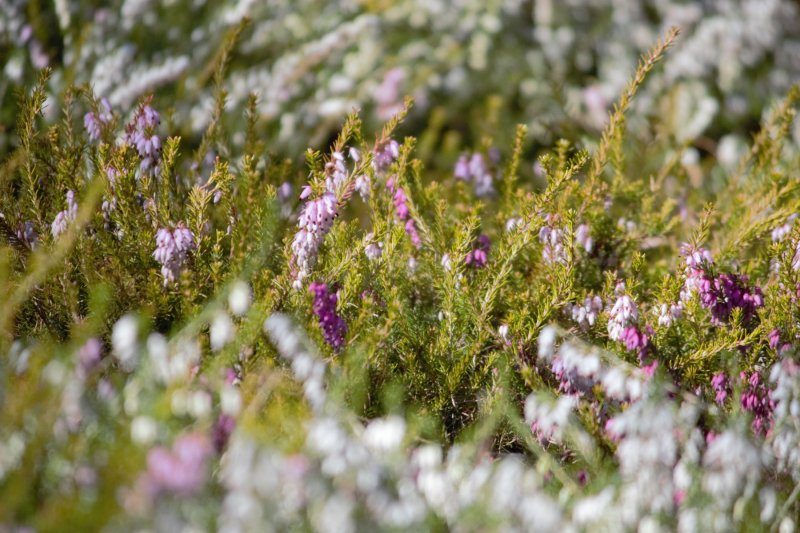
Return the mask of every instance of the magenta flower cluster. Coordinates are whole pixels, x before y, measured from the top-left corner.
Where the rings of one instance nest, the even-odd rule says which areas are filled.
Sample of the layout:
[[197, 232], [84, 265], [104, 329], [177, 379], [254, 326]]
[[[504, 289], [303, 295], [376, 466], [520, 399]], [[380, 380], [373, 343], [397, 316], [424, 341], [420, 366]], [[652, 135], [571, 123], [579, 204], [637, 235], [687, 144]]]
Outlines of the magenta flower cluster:
[[754, 433], [761, 435], [765, 435], [772, 429], [773, 412], [775, 407], [775, 403], [772, 398], [772, 392], [764, 381], [759, 372], [755, 371], [748, 376], [745, 372], [740, 372], [740, 378], [744, 386], [740, 398], [740, 405], [746, 411], [752, 413], [753, 417], [752, 426]]
[[135, 147], [141, 159], [140, 168], [143, 172], [152, 172], [158, 175], [160, 164], [161, 141], [155, 130], [160, 123], [159, 114], [150, 105], [144, 104], [139, 107], [132, 122], [127, 125], [124, 139], [126, 143]]
[[325, 283], [315, 282], [309, 285], [309, 290], [313, 295], [313, 311], [317, 316], [325, 341], [337, 352], [341, 350], [344, 344], [344, 339], [347, 332], [347, 325], [343, 318], [337, 314], [336, 309], [338, 298], [337, 291], [330, 291]]
[[488, 236], [482, 233], [478, 238], [474, 248], [469, 252], [467, 254], [465, 258], [465, 264], [470, 267], [479, 268], [485, 267], [488, 261], [488, 256], [491, 246], [491, 242]]
[[110, 105], [107, 99], [103, 98], [100, 102], [98, 112], [91, 111], [86, 113], [84, 116], [84, 126], [91, 141], [97, 141], [100, 137], [104, 127], [112, 121], [112, 115]]
[[184, 224], [178, 224], [175, 229], [171, 231], [165, 228], [159, 229], [156, 235], [156, 249], [153, 253], [153, 257], [161, 266], [161, 271], [164, 281], [165, 286], [176, 281], [179, 277], [187, 261], [189, 251], [195, 249], [194, 235]]
[[746, 275], [730, 274], [724, 274], [714, 275], [710, 267], [713, 263], [713, 259], [708, 251], [702, 248], [696, 249], [685, 244], [681, 249], [686, 261], [686, 279], [682, 299], [686, 300], [694, 293], [698, 294], [701, 305], [710, 311], [712, 316], [712, 322], [716, 325], [722, 325], [726, 323], [734, 309], [741, 309], [744, 321], [750, 323], [756, 314], [756, 310], [764, 305], [763, 293], [759, 287], [751, 288], [748, 284], [749, 279]]
[[393, 204], [395, 208], [395, 215], [397, 219], [405, 225], [405, 231], [409, 236], [414, 246], [419, 249], [422, 243], [421, 239], [417, 230], [415, 222], [411, 216], [407, 203], [407, 197], [403, 189], [397, 185], [394, 179], [391, 178], [387, 180], [386, 186], [393, 195]]

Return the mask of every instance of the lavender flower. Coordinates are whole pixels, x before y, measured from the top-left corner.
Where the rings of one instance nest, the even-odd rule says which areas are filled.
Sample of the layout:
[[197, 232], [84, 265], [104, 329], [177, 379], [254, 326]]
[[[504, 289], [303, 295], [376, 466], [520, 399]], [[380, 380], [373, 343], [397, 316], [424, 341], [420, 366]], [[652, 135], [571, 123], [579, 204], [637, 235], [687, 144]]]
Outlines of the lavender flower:
[[161, 272], [164, 279], [164, 286], [175, 282], [180, 275], [188, 258], [188, 252], [196, 248], [193, 233], [184, 224], [180, 224], [172, 231], [164, 228], [159, 229], [156, 235], [156, 249], [153, 253], [153, 257], [161, 266]]
[[51, 231], [53, 238], [56, 238], [66, 230], [68, 225], [76, 219], [78, 209], [77, 204], [74, 199], [74, 192], [71, 190], [67, 190], [66, 197], [67, 209], [58, 213], [53, 221], [51, 225]]
[[326, 342], [336, 351], [340, 351], [344, 344], [344, 338], [347, 332], [347, 323], [336, 312], [336, 307], [338, 299], [337, 291], [329, 291], [326, 284], [319, 282], [314, 282], [309, 287], [309, 291], [314, 294], [313, 311], [317, 316]]
[[112, 119], [110, 104], [106, 98], [103, 98], [100, 103], [100, 106], [97, 113], [92, 111], [88, 112], [84, 115], [84, 126], [88, 134], [91, 141], [97, 141], [101, 135], [103, 127], [110, 123]]
[[319, 199], [307, 201], [298, 220], [299, 229], [294, 239], [291, 247], [293, 252], [292, 263], [294, 280], [293, 284], [294, 288], [299, 290], [303, 286], [303, 281], [315, 264], [319, 248], [330, 229], [337, 214], [338, 207], [336, 197], [332, 192], [326, 192]]

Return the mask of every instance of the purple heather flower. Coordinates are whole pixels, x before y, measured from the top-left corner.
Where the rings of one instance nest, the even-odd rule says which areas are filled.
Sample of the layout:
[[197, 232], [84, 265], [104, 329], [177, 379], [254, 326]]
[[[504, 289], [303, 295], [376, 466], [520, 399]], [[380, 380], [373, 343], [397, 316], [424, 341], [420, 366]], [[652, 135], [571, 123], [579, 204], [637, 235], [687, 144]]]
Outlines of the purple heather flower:
[[176, 281], [180, 275], [184, 267], [188, 257], [188, 252], [195, 248], [194, 234], [184, 224], [178, 224], [175, 229], [171, 231], [165, 228], [159, 229], [156, 235], [156, 249], [152, 254], [155, 260], [160, 264], [165, 286]]
[[201, 488], [206, 478], [206, 463], [211, 451], [211, 444], [205, 435], [198, 433], [190, 433], [179, 437], [174, 443], [171, 450], [164, 447], [157, 447], [150, 450], [147, 457], [147, 468], [146, 479], [154, 495], [164, 491], [185, 495], [191, 494]]
[[98, 109], [98, 114], [92, 111], [88, 112], [84, 115], [84, 126], [88, 134], [91, 141], [96, 141], [100, 138], [103, 127], [110, 123], [112, 119], [111, 109], [107, 99], [103, 98]]
[[319, 282], [315, 282], [309, 285], [309, 291], [314, 295], [313, 304], [313, 311], [317, 315], [320, 326], [323, 331], [323, 336], [326, 342], [336, 351], [340, 351], [344, 344], [344, 338], [347, 332], [347, 323], [336, 312], [336, 308], [338, 300], [338, 296], [336, 291], [329, 291], [326, 284]]
[[143, 172], [151, 172], [158, 174], [160, 167], [160, 160], [161, 140], [155, 131], [160, 122], [159, 114], [153, 108], [146, 104], [142, 104], [138, 109], [133, 121], [127, 125], [124, 139], [126, 143], [136, 148], [141, 159], [140, 168]]
[[298, 230], [292, 244], [293, 257], [292, 262], [294, 280], [293, 285], [297, 290], [302, 287], [304, 278], [308, 275], [315, 262], [320, 247], [331, 227], [338, 211], [336, 196], [331, 192], [326, 192], [319, 198], [307, 201], [298, 219]]
[[375, 148], [373, 155], [372, 165], [375, 172], [380, 174], [385, 173], [399, 156], [399, 144], [394, 139], [389, 139]]
[[78, 208], [74, 198], [74, 193], [72, 190], [68, 190], [66, 194], [66, 199], [67, 209], [58, 213], [53, 221], [51, 225], [51, 232], [53, 237], [56, 238], [66, 230], [68, 225], [76, 219]]
[[371, 183], [370, 179], [368, 175], [362, 174], [356, 178], [354, 187], [364, 202], [367, 202], [369, 198], [371, 190]]
[[482, 268], [488, 263], [488, 256], [491, 246], [491, 242], [488, 236], [482, 233], [479, 237], [475, 246], [465, 257], [465, 263], [467, 266], [471, 266], [475, 268]]
[[727, 377], [724, 372], [719, 372], [712, 377], [711, 384], [712, 388], [715, 393], [715, 402], [720, 405], [724, 404], [727, 397], [730, 392], [730, 389]]

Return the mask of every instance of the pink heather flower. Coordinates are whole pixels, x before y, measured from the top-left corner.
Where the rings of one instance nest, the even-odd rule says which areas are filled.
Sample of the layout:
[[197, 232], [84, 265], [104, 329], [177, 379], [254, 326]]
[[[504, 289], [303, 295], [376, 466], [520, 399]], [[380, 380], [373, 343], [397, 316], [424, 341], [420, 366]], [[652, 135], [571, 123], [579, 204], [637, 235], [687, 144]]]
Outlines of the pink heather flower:
[[564, 263], [567, 261], [566, 251], [563, 245], [563, 229], [549, 225], [541, 227], [539, 234], [539, 239], [543, 246], [542, 252], [544, 261], [549, 264]]
[[164, 279], [164, 286], [174, 283], [179, 277], [188, 259], [188, 252], [196, 248], [193, 233], [182, 223], [177, 225], [175, 229], [171, 231], [165, 228], [159, 229], [156, 235], [156, 250], [152, 253], [153, 257], [161, 266], [161, 272]]
[[84, 116], [84, 126], [91, 141], [96, 141], [100, 138], [103, 127], [110, 123], [112, 119], [111, 109], [107, 99], [103, 98], [100, 103], [100, 105], [97, 113], [91, 111], [86, 113]]
[[309, 285], [309, 291], [314, 295], [313, 306], [313, 311], [317, 315], [320, 327], [322, 328], [325, 340], [336, 352], [340, 351], [344, 344], [344, 338], [347, 332], [347, 323], [336, 313], [336, 308], [338, 300], [338, 293], [335, 291], [329, 291], [326, 284], [319, 282], [315, 282]]
[[491, 242], [488, 236], [482, 233], [479, 237], [475, 246], [465, 257], [465, 263], [467, 266], [471, 266], [475, 268], [482, 268], [488, 263], [488, 256], [491, 246]]
[[375, 148], [373, 155], [372, 166], [376, 173], [381, 174], [385, 173], [399, 156], [399, 144], [394, 139], [389, 139]]
[[157, 175], [160, 170], [160, 162], [161, 140], [155, 131], [160, 122], [159, 114], [153, 108], [146, 104], [142, 104], [138, 109], [133, 121], [127, 125], [124, 140], [127, 144], [135, 147], [141, 159], [140, 168], [142, 172], [150, 172]]
[[628, 326], [623, 331], [619, 340], [624, 344], [627, 350], [632, 351], [638, 351], [641, 353], [648, 345], [648, 337], [635, 326]]
[[293, 286], [299, 290], [303, 285], [303, 281], [315, 264], [318, 252], [338, 213], [338, 207], [336, 197], [332, 192], [325, 192], [322, 196], [314, 200], [308, 200], [304, 206], [298, 220], [298, 230], [291, 245], [293, 253], [292, 262], [294, 279]]
[[51, 232], [53, 237], [56, 238], [66, 230], [68, 225], [75, 220], [77, 216], [78, 206], [74, 199], [74, 193], [72, 190], [68, 190], [66, 194], [66, 199], [67, 209], [58, 213], [53, 221], [51, 225]]
[[179, 437], [174, 443], [171, 450], [164, 447], [157, 447], [150, 450], [147, 457], [147, 463], [148, 467], [146, 476], [154, 495], [164, 491], [185, 495], [192, 494], [201, 488], [206, 478], [206, 462], [211, 453], [211, 444], [206, 436], [200, 433], [190, 433]]

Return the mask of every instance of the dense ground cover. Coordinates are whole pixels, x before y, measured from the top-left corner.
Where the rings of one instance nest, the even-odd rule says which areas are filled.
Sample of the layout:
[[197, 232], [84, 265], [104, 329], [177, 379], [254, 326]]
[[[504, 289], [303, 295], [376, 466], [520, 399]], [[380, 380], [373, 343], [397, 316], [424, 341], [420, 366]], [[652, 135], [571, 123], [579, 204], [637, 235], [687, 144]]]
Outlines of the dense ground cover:
[[[0, 33], [6, 75], [2, 91], [20, 88], [20, 99], [4, 98], [0, 194], [0, 529], [225, 530], [669, 530], [794, 529], [800, 509], [800, 368], [798, 360], [800, 240], [796, 108], [795, 5], [778, 1], [696, 5], [645, 1], [633, 10], [597, 2], [586, 20], [556, 3], [327, 3], [310, 2], [217, 5], [126, 2], [114, 10], [58, 1], [52, 13], [36, 4], [6, 2]], [[703, 50], [705, 37], [738, 60]]]

